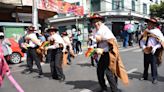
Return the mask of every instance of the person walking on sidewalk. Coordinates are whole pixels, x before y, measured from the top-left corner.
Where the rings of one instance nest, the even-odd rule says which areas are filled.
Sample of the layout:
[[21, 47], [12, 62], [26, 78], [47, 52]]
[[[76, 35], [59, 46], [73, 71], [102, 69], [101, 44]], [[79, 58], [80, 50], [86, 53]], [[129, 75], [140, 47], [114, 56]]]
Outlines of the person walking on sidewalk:
[[[87, 45], [88, 45], [88, 48], [97, 48], [96, 38], [95, 40], [94, 38], [94, 32], [91, 32], [94, 30], [90, 30], [89, 33]], [[95, 53], [90, 57], [91, 59], [91, 65], [93, 66], [97, 66], [98, 62], [98, 55], [99, 54]]]
[[80, 55], [83, 54], [82, 48], [82, 44], [83, 36], [80, 29], [78, 27], [78, 38], [76, 46], [78, 54]]
[[67, 59], [67, 63], [69, 66], [72, 62], [71, 61], [71, 50], [73, 53], [72, 45], [69, 37], [67, 33], [68, 32], [62, 32], [62, 37], [66, 45], [66, 53], [68, 54]]
[[157, 21], [155, 18], [152, 18], [145, 21], [148, 23], [148, 28], [146, 29], [145, 30], [141, 37], [139, 43], [140, 41], [140, 46], [143, 50], [144, 58], [144, 70], [143, 75], [141, 79], [142, 80], [148, 80], [148, 72], [149, 64], [151, 65], [151, 69], [152, 81], [153, 84], [156, 84], [157, 82], [158, 75], [157, 70], [157, 65], [161, 63], [162, 60], [160, 60], [162, 56], [163, 46], [161, 45], [164, 40], [164, 37], [161, 31], [156, 27]]
[[[96, 13], [94, 13], [93, 16], [90, 17], [90, 21], [96, 29], [97, 32], [96, 32], [95, 36], [97, 44], [97, 47], [96, 52], [101, 55], [99, 61], [98, 60], [97, 70], [97, 74], [99, 83], [101, 87], [101, 88], [100, 92], [107, 92], [107, 85], [105, 83], [104, 75], [106, 74], [107, 79], [111, 88], [111, 91], [114, 92], [119, 92], [117, 85], [117, 78], [115, 76], [121, 77], [125, 81], [124, 82], [128, 83], [128, 78], [126, 72], [123, 71], [126, 71], [120, 68], [124, 68], [124, 67], [121, 60], [118, 52], [118, 48], [116, 44], [116, 39], [113, 34], [111, 30], [103, 23], [104, 19], [100, 14]], [[114, 53], [115, 57], [114, 58], [118, 58], [116, 60], [112, 60], [114, 57], [111, 58], [110, 52]], [[119, 68], [120, 71], [119, 72], [120, 74], [118, 74], [117, 70], [116, 72], [116, 68]], [[117, 66], [117, 64], [121, 64], [118, 67], [114, 67], [114, 63]], [[122, 77], [121, 73], [122, 74], [123, 74], [124, 78], [123, 78]]]
[[65, 80], [65, 76], [63, 72], [62, 64], [63, 58], [63, 52], [65, 52], [66, 48], [64, 41], [61, 36], [56, 32], [59, 30], [53, 27], [50, 28], [46, 31], [49, 32], [50, 36], [48, 39], [50, 42], [50, 46], [49, 46], [45, 48], [46, 50], [51, 49], [52, 49], [51, 54], [51, 59], [50, 63], [51, 73], [52, 78], [55, 79], [63, 81]]

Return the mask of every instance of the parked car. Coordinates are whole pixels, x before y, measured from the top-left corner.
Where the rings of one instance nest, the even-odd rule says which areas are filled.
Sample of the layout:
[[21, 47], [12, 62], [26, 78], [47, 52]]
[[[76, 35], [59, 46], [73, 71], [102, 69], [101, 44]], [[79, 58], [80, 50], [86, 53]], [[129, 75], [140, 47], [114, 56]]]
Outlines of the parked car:
[[6, 60], [12, 63], [16, 64], [21, 62], [21, 58], [24, 57], [24, 53], [20, 50], [22, 49], [20, 48], [18, 43], [12, 38], [8, 38], [8, 39], [11, 44], [10, 48], [12, 49], [12, 54], [6, 58]]

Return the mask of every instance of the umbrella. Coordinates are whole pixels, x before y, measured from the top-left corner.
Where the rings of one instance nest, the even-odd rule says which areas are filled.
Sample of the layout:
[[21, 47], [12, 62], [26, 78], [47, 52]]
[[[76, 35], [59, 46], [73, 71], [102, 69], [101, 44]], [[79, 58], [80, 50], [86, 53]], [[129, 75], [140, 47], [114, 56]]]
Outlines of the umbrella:
[[133, 26], [131, 25], [133, 24], [127, 24], [124, 26], [124, 30], [126, 30], [126, 31]]
[[128, 24], [124, 26], [124, 30], [128, 32], [129, 33], [135, 32], [137, 30], [137, 26], [136, 25]]
[[133, 25], [126, 31], [129, 33], [131, 33], [135, 31], [135, 27]]

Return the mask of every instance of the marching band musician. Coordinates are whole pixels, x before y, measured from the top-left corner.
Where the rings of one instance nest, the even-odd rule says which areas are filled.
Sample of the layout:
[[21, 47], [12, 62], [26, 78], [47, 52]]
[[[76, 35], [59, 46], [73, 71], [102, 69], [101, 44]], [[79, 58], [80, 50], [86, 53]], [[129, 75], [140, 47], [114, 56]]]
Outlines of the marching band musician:
[[161, 60], [158, 59], [161, 58], [162, 55], [158, 54], [161, 52], [162, 52], [162, 47], [161, 42], [164, 41], [164, 37], [161, 31], [156, 27], [157, 21], [155, 18], [150, 18], [152, 19], [147, 19], [146, 22], [148, 23], [148, 27], [147, 28], [143, 33], [140, 39], [140, 46], [143, 50], [144, 56], [144, 70], [143, 75], [141, 79], [142, 80], [148, 80], [148, 73], [149, 63], [151, 66], [151, 71], [152, 79], [152, 83], [155, 84], [157, 83], [157, 76], [158, 78], [157, 69], [157, 64], [159, 64]]
[[45, 48], [46, 50], [51, 49], [52, 49], [51, 54], [51, 59], [50, 63], [51, 73], [52, 78], [55, 79], [63, 81], [65, 80], [65, 76], [63, 72], [62, 64], [63, 58], [63, 52], [65, 52], [66, 48], [64, 41], [61, 36], [56, 32], [59, 30], [53, 27], [50, 28], [46, 31], [49, 32], [50, 36], [48, 39], [50, 42], [50, 46], [49, 46]]
[[41, 68], [40, 59], [39, 60], [38, 55], [36, 51], [36, 50], [41, 44], [40, 40], [38, 39], [35, 32], [34, 33], [35, 29], [33, 26], [29, 26], [27, 30], [28, 31], [26, 37], [25, 37], [27, 49], [27, 65], [29, 69], [30, 70], [26, 73], [30, 73], [29, 74], [33, 72], [33, 60], [34, 60], [36, 64], [39, 71], [39, 76], [37, 77], [41, 77], [39, 78], [43, 77], [42, 66]]

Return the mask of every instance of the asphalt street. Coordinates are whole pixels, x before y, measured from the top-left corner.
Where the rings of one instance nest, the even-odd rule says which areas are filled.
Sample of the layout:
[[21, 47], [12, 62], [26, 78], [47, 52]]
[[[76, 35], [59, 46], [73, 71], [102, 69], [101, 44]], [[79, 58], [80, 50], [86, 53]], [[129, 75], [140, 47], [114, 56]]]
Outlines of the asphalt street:
[[[42, 78], [38, 78], [37, 75], [37, 71], [31, 74], [24, 74], [21, 72], [25, 69], [26, 63], [26, 61], [23, 62], [19, 64], [11, 65], [10, 66], [11, 72], [16, 81], [21, 85], [25, 92], [97, 92], [100, 88], [97, 79], [96, 71], [96, 67], [92, 67], [90, 63], [90, 59], [85, 57], [83, 53], [82, 55], [78, 55], [75, 59], [72, 59], [72, 64], [63, 66], [64, 72], [66, 76], [66, 80], [63, 82], [51, 79], [50, 72], [50, 65], [48, 64], [42, 64], [43, 71], [44, 73], [44, 77]], [[128, 73], [130, 83], [128, 84], [130, 85], [123, 85], [123, 84], [119, 79], [118, 85], [119, 89], [123, 92], [163, 92], [164, 88], [164, 65], [162, 64], [158, 69], [159, 76], [158, 80], [158, 84], [155, 84], [155, 85], [151, 83], [151, 73], [150, 68], [152, 67], [149, 67], [149, 79], [146, 81], [142, 81], [138, 79], [142, 77], [143, 67], [143, 55], [141, 49], [137, 46], [139, 45], [134, 45], [136, 46], [125, 48], [120, 48], [120, 51], [122, 59]], [[2, 88], [0, 88], [0, 92], [17, 92], [13, 85], [9, 81], [6, 76]], [[108, 84], [109, 92], [110, 92], [110, 87]], [[35, 65], [33, 69], [37, 69]], [[85, 48], [84, 47], [83, 52], [85, 52]]]

